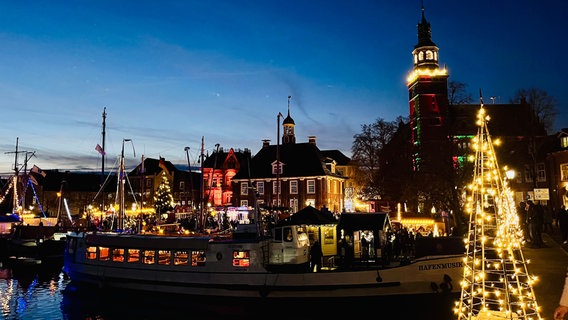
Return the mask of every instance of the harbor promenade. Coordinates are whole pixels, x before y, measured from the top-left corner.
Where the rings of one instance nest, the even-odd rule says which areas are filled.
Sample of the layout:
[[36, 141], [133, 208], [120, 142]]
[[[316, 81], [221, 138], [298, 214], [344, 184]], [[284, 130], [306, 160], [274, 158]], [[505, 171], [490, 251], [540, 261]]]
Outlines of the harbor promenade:
[[541, 306], [541, 310], [540, 314], [543, 319], [548, 320], [553, 319], [553, 313], [558, 304], [563, 287], [568, 266], [568, 246], [564, 244], [560, 241], [560, 234], [558, 228], [554, 228], [552, 232], [548, 233], [543, 233], [543, 239], [546, 247], [538, 248], [523, 247], [523, 252], [525, 259], [530, 261], [528, 268], [529, 273], [538, 277], [538, 281], [533, 287], [536, 297], [537, 303]]

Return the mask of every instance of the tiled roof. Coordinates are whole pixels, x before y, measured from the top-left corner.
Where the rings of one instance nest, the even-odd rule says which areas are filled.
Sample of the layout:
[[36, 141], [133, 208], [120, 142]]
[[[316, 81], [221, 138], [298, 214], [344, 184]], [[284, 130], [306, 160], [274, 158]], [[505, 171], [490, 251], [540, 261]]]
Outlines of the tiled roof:
[[[324, 158], [332, 156], [337, 161], [348, 161], [349, 158], [345, 157], [340, 151], [322, 152], [314, 143], [297, 143], [293, 144], [284, 144], [279, 146], [279, 159], [283, 166], [281, 177], [293, 177], [314, 176], [333, 175], [325, 166]], [[257, 179], [257, 178], [274, 177], [272, 170], [272, 164], [277, 160], [277, 145], [271, 145], [262, 147], [259, 151], [251, 160], [251, 174], [250, 178]], [[245, 179], [250, 177], [247, 174], [247, 168], [243, 168], [235, 177], [235, 179]]]

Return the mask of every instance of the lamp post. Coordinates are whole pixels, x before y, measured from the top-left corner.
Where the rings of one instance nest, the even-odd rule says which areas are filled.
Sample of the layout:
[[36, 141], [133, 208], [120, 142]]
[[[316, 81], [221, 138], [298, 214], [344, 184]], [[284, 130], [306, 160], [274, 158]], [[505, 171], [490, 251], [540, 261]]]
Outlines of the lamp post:
[[[277, 160], [276, 167], [276, 204], [278, 208], [280, 205], [280, 165], [281, 167], [280, 160], [280, 156], [279, 152], [280, 146], [280, 118], [284, 118], [283, 117], [282, 113], [279, 112], [277, 116], [277, 141], [276, 156]], [[278, 215], [277, 214], [274, 221], [278, 221]]]
[[130, 139], [123, 139], [122, 144], [119, 173], [118, 182], [119, 207], [118, 218], [118, 222], [117, 229], [122, 230], [124, 226], [124, 219], [125, 213], [124, 209], [125, 203], [124, 189], [125, 177], [124, 170], [125, 172], [124, 149], [124, 143], [133, 141]]
[[193, 206], [193, 181], [192, 176], [191, 165], [190, 161], [189, 154], [190, 147], [185, 147], [184, 150], [186, 153], [188, 165], [189, 178], [190, 186], [190, 190], [188, 200], [188, 206], [190, 201], [191, 201], [191, 206]]

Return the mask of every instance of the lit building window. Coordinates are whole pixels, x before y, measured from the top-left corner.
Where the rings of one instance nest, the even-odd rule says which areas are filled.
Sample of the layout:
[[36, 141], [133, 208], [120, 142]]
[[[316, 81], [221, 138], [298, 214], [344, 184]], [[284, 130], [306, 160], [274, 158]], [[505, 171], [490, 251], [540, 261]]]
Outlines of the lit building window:
[[561, 137], [560, 141], [562, 149], [563, 148], [568, 148], [568, 136], [564, 136], [566, 137]]
[[241, 182], [241, 195], [248, 195], [248, 182]]
[[256, 183], [257, 191], [259, 195], [264, 195], [265, 192], [264, 187], [264, 182], [262, 181], [260, 181]]
[[568, 181], [568, 163], [565, 163], [560, 165], [561, 179], [563, 181]]

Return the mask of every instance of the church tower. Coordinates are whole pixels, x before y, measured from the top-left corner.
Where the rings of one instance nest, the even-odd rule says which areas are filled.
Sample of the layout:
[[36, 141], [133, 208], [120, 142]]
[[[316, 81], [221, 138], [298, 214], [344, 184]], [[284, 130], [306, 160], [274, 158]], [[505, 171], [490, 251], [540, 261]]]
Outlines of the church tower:
[[290, 102], [291, 96], [288, 96], [288, 112], [287, 116], [283, 121], [282, 126], [283, 124], [283, 129], [282, 144], [295, 144], [296, 140], [294, 131], [295, 123], [293, 119], [291, 118], [290, 113]]
[[409, 95], [409, 105], [410, 109], [409, 116], [411, 131], [411, 139], [414, 149], [413, 161], [415, 171], [421, 171], [426, 164], [434, 159], [428, 159], [428, 154], [439, 154], [447, 151], [447, 146], [449, 130], [448, 115], [448, 74], [445, 68], [439, 68], [439, 49], [432, 40], [430, 24], [425, 18], [424, 7], [422, 7], [421, 20], [418, 24], [418, 41], [412, 52], [414, 67], [407, 79], [407, 84]]

